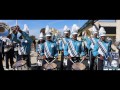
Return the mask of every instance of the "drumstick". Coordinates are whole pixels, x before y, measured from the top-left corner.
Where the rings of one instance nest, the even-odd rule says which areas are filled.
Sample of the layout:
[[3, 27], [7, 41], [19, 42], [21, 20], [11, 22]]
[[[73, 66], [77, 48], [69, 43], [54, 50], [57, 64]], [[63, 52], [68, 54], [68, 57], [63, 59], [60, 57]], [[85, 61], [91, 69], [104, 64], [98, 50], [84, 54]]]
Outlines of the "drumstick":
[[47, 63], [48, 64], [52, 63], [57, 59], [55, 58], [54, 60], [49, 63], [47, 60], [45, 60]]
[[[53, 63], [56, 59], [56, 57], [54, 60], [49, 63], [49, 64]], [[52, 65], [51, 66], [54, 68]]]
[[85, 60], [83, 59], [79, 62], [81, 63]]
[[73, 63], [72, 59], [69, 60], [74, 64], [74, 61]]
[[55, 58], [54, 60], [49, 63], [52, 63], [57, 59]]
[[[45, 60], [47, 64], [50, 64], [47, 60]], [[47, 66], [48, 66], [49, 65], [47, 65]]]
[[48, 63], [46, 64], [51, 64], [46, 60], [44, 60]]
[[[53, 62], [57, 59], [55, 58], [54, 60], [49, 63], [47, 60], [45, 60], [47, 63], [48, 64], [54, 63]], [[53, 67], [53, 66], [52, 65], [52, 67]]]
[[[46, 61], [48, 65], [47, 66], [54, 61], [56, 60], [54, 59], [53, 61], [49, 63], [46, 59], [45, 61]], [[53, 67], [52, 64], [51, 66]]]
[[79, 62], [81, 63], [85, 60], [84, 59]]
[[45, 60], [47, 63], [48, 64], [52, 63], [57, 59], [55, 59], [49, 63], [47, 60]]
[[55, 60], [54, 58], [54, 60], [49, 63], [53, 63]]

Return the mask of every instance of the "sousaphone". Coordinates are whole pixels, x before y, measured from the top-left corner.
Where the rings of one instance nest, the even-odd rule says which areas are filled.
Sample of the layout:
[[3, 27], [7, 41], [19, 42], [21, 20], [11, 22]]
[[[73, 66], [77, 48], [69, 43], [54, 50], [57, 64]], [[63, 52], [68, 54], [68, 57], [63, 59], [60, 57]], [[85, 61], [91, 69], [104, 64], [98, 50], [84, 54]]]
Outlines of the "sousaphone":
[[11, 31], [12, 31], [11, 28], [12, 27], [8, 27], [10, 26], [5, 23], [1, 22], [0, 23], [0, 36], [8, 36]]
[[2, 40], [5, 42], [4, 47], [4, 52], [7, 52], [12, 48], [6, 44], [11, 43], [8, 41], [5, 40], [7, 40], [6, 37], [13, 32], [14, 29], [11, 29], [11, 27], [5, 23], [1, 22], [0, 23], [0, 36], [2, 36]]

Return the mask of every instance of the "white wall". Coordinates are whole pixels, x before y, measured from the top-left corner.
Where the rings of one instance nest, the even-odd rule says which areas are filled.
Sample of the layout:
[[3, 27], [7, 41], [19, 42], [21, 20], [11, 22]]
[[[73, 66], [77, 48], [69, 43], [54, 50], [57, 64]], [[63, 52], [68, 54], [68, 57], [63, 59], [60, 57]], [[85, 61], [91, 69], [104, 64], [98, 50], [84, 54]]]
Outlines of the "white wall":
[[116, 20], [116, 39], [117, 41], [120, 40], [120, 20]]

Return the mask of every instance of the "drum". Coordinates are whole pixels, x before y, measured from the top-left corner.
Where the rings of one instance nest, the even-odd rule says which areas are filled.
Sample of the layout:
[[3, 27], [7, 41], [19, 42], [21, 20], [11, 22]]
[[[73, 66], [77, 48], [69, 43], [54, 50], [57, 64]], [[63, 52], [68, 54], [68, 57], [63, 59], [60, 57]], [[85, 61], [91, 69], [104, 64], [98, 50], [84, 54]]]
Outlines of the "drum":
[[86, 68], [86, 66], [82, 63], [77, 62], [72, 65], [72, 70], [85, 70]]
[[26, 61], [24, 60], [19, 60], [21, 61], [17, 61], [17, 62], [13, 64], [13, 69], [16, 70], [28, 70], [26, 63]]
[[43, 66], [44, 70], [57, 70], [57, 64], [53, 63], [48, 63], [50, 64], [47, 63]]

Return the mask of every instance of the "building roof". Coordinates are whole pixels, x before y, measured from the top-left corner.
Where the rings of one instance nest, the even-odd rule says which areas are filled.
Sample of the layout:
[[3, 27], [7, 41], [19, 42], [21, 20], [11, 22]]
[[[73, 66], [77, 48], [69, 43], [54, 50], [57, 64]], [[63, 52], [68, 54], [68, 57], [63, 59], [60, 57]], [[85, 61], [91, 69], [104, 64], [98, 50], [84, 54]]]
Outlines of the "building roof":
[[83, 31], [88, 29], [89, 27], [93, 26], [93, 24], [97, 21], [99, 20], [88, 20], [78, 31], [79, 34]]

